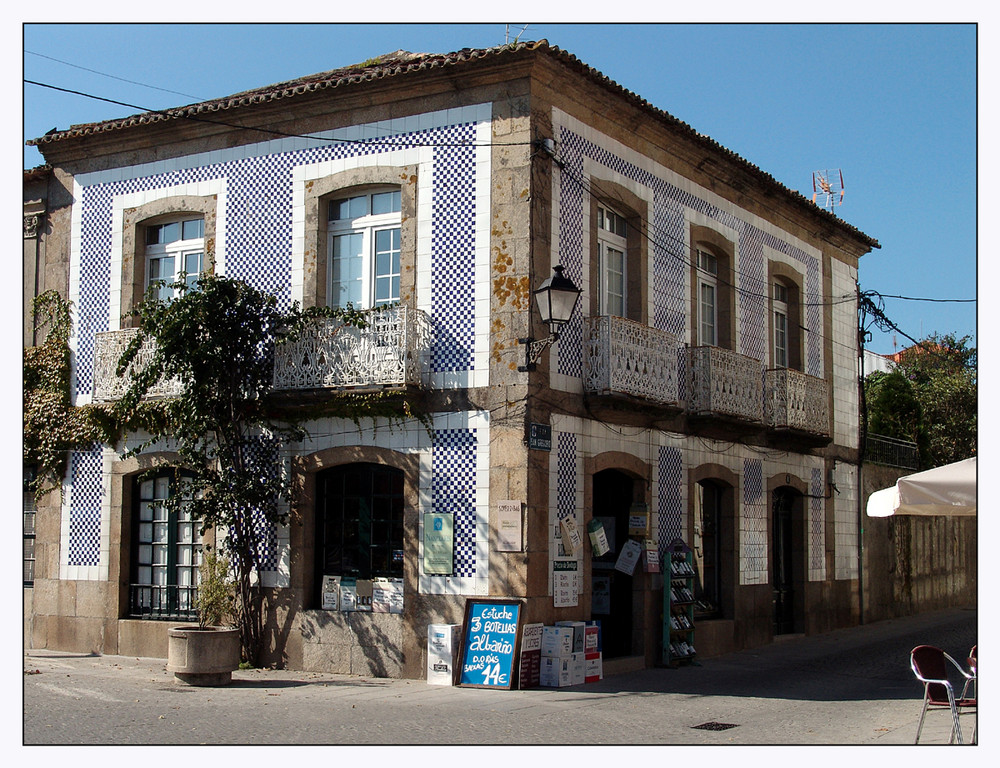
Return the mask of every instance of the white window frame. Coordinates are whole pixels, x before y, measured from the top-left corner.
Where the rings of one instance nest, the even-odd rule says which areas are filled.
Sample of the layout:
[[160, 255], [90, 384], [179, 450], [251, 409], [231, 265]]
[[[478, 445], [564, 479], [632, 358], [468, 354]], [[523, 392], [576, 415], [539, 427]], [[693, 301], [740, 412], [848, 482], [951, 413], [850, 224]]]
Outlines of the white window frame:
[[[158, 297], [166, 301], [176, 296], [176, 290], [169, 287], [170, 283], [178, 282], [182, 273], [186, 275], [185, 282], [189, 287], [193, 287], [205, 268], [204, 216], [177, 216], [146, 227], [147, 231], [145, 250], [145, 286], [147, 290], [154, 282], [163, 281], [158, 291]], [[178, 225], [182, 234], [177, 238], [164, 243], [149, 243], [149, 233], [153, 231], [161, 231], [174, 224]], [[200, 222], [201, 237], [183, 237], [184, 225], [191, 222]], [[169, 259], [173, 261], [167, 273], [162, 273], [159, 264]], [[196, 259], [196, 263], [192, 264], [190, 259]], [[154, 270], [154, 262], [158, 268]], [[192, 271], [190, 267], [197, 268]]]
[[789, 311], [788, 298], [789, 292], [788, 287], [779, 281], [774, 281], [772, 291], [772, 351], [773, 367], [778, 368], [787, 368], [789, 359], [789, 332], [788, 323]]
[[705, 346], [718, 346], [718, 258], [710, 252], [698, 249], [696, 269], [697, 279], [698, 331], [697, 329], [698, 344]]
[[625, 219], [622, 215], [609, 208], [598, 206], [598, 224], [597, 228], [599, 271], [599, 314], [625, 317], [627, 310], [627, 227]]
[[[401, 259], [401, 191], [399, 187], [379, 187], [355, 194], [337, 196], [330, 201], [327, 242], [327, 283], [326, 287], [327, 305], [335, 307], [351, 303], [355, 309], [367, 309], [400, 301]], [[361, 246], [359, 252], [361, 262], [360, 273], [354, 282], [360, 282], [358, 301], [349, 300], [339, 303], [340, 290], [334, 291], [341, 281], [334, 281], [334, 252], [337, 239], [351, 235], [361, 236]], [[365, 198], [365, 214], [339, 219], [333, 219], [332, 205], [341, 201]], [[393, 192], [395, 196], [395, 210], [387, 213], [371, 214], [373, 197]], [[378, 273], [380, 251], [376, 249], [380, 233], [389, 233], [389, 238], [395, 238], [388, 251], [380, 252], [389, 255], [389, 270]], [[382, 280], [389, 280], [388, 294], [379, 295]]]

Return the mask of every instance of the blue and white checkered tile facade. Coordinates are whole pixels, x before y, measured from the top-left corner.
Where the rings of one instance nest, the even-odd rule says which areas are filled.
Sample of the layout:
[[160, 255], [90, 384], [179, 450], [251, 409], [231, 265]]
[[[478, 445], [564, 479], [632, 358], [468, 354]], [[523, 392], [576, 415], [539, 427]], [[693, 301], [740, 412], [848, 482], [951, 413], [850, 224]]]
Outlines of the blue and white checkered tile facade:
[[741, 545], [740, 562], [740, 572], [741, 584], [768, 584], [768, 572], [767, 501], [763, 480], [763, 471], [761, 459], [744, 459], [743, 488], [740, 540]]
[[808, 521], [808, 538], [810, 578], [823, 579], [826, 574], [825, 531], [824, 486], [824, 469], [817, 467], [812, 469], [811, 476]]
[[[561, 166], [558, 181], [558, 244], [554, 262], [564, 265], [566, 275], [582, 286], [589, 261], [584, 251], [583, 215], [591, 181], [584, 168], [602, 168], [601, 178], [617, 178], [649, 192], [652, 200], [649, 234], [651, 295], [653, 303], [649, 315], [653, 326], [686, 337], [692, 326], [689, 294], [686, 288], [690, 266], [689, 220], [706, 220], [738, 235], [735, 268], [738, 282], [739, 352], [765, 361], [767, 354], [768, 324], [767, 306], [769, 253], [788, 261], [804, 273], [803, 298], [806, 335], [806, 374], [823, 377], [822, 328], [819, 298], [822, 294], [819, 258], [765, 230], [748, 214], [730, 212], [711, 200], [707, 190], [700, 197], [687, 189], [692, 186], [659, 165], [648, 171], [651, 162], [556, 110], [553, 117]], [[567, 326], [558, 345], [558, 374], [579, 378], [582, 370], [582, 320], [578, 314]]]
[[102, 513], [105, 497], [103, 461], [103, 448], [95, 445], [91, 450], [83, 452], [71, 452], [69, 463], [69, 473], [74, 480], [68, 494], [69, 502], [68, 550], [65, 563], [70, 566], [100, 566]]
[[[262, 573], [276, 572], [279, 558], [277, 528], [276, 524], [266, 519], [262, 511], [256, 509], [250, 511], [253, 521], [255, 539], [258, 544], [257, 558]], [[279, 457], [279, 441], [271, 436], [260, 436], [250, 442], [249, 459], [258, 472], [275, 475], [283, 472]]]
[[423, 461], [420, 475], [422, 503], [421, 512], [448, 513], [454, 515], [454, 570], [451, 576], [419, 576], [420, 592], [426, 594], [488, 594], [489, 500], [489, 415], [485, 411], [435, 415], [430, 456]]
[[[426, 270], [423, 293], [418, 275], [418, 306], [430, 314], [432, 386], [481, 386], [488, 381], [487, 335], [481, 330], [489, 321], [475, 317], [476, 301], [488, 296], [490, 134], [492, 105], [482, 104], [327, 132], [322, 139], [283, 139], [148, 164], [80, 175], [75, 179], [70, 262], [70, 298], [76, 309], [76, 333], [72, 342], [75, 365], [72, 394], [77, 405], [89, 402], [93, 375], [94, 334], [120, 328], [121, 231], [122, 211], [162, 197], [217, 194], [216, 229], [216, 270], [274, 294], [285, 308], [301, 291], [295, 266], [302, 260], [301, 243], [294, 235], [299, 212], [295, 207], [296, 180], [343, 168], [387, 163], [420, 167], [419, 197], [429, 200], [429, 253], [418, 252], [418, 269]], [[65, 511], [70, 537], [61, 561], [89, 561], [98, 556], [94, 547], [95, 520], [100, 518], [100, 494], [108, 494], [107, 479], [95, 474], [94, 461], [79, 459], [71, 467], [67, 485], [81, 489]], [[475, 574], [474, 536], [463, 528], [462, 572]], [[271, 567], [281, 556], [268, 550], [267, 561]]]
[[559, 432], [556, 437], [557, 453], [557, 518], [560, 522], [565, 519], [572, 517], [576, 513], [577, 499], [578, 462], [577, 455], [577, 435], [569, 432]]
[[682, 470], [682, 454], [679, 449], [667, 446], [659, 446], [657, 460], [657, 513], [658, 547], [664, 553], [672, 540], [684, 537], [683, 515]]
[[434, 511], [438, 513], [449, 513], [454, 515], [454, 576], [459, 577], [473, 577], [476, 573], [476, 552], [475, 548], [477, 537], [476, 515], [477, 511], [475, 494], [476, 482], [476, 431], [472, 429], [446, 429], [434, 432], [431, 488]]

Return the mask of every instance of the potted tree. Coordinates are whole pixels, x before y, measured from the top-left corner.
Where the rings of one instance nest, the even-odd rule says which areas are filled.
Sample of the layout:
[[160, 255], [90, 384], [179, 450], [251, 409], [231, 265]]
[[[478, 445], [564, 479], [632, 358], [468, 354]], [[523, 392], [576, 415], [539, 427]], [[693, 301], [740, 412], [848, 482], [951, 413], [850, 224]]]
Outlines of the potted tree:
[[[279, 450], [284, 442], [300, 440], [304, 431], [274, 408], [269, 398], [273, 385], [273, 353], [276, 345], [292, 338], [316, 317], [333, 317], [349, 325], [365, 327], [363, 315], [351, 309], [312, 308], [280, 310], [276, 297], [234, 279], [207, 274], [191, 286], [183, 279], [171, 284], [175, 296], [161, 300], [155, 283], [137, 308], [138, 332], [119, 360], [117, 375], [128, 376], [127, 387], [110, 416], [138, 441], [122, 455], [137, 455], [153, 445], [170, 445], [185, 470], [186, 491], [163, 501], [169, 509], [185, 507], [194, 521], [221, 534], [215, 545], [227, 556], [229, 567], [216, 566], [199, 589], [214, 602], [214, 579], [230, 576], [235, 595], [230, 612], [238, 632], [243, 660], [260, 667], [266, 649], [265, 624], [268, 596], [262, 577], [264, 548], [260, 533], [269, 525], [286, 524], [293, 490], [288, 476], [282, 469]], [[180, 392], [161, 400], [146, 396], [157, 382], [180, 381]], [[129, 372], [141, 349], [148, 351], [141, 366]], [[188, 665], [178, 659], [171, 667], [187, 675]], [[358, 408], [357, 419], [371, 407], [367, 399]], [[219, 631], [199, 631], [200, 642]]]
[[239, 631], [236, 627], [224, 624], [233, 616], [235, 605], [235, 592], [228, 559], [206, 549], [206, 554], [199, 569], [200, 577], [195, 603], [198, 615], [198, 627], [175, 627], [168, 630], [168, 656], [167, 671], [172, 672], [179, 683], [197, 686], [221, 686], [231, 683], [232, 671], [238, 668], [241, 657]]

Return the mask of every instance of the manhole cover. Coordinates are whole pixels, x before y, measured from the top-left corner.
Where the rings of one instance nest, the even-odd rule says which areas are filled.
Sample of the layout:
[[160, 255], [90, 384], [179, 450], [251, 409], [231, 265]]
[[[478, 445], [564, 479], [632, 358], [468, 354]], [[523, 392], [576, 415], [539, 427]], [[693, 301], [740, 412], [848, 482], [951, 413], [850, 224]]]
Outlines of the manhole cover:
[[712, 731], [721, 731], [733, 728], [738, 727], [738, 724], [712, 722], [709, 722], [694, 726], [693, 729], [698, 729]]

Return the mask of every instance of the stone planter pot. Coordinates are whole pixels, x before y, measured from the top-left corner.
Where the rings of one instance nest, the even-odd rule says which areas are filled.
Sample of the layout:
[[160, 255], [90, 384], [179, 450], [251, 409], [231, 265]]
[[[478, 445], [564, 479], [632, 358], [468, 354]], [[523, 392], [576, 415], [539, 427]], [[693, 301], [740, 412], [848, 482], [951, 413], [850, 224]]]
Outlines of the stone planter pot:
[[176, 627], [168, 629], [168, 655], [167, 672], [173, 672], [176, 682], [194, 686], [221, 686], [230, 684], [232, 671], [238, 668], [241, 656], [238, 630], [234, 628], [218, 627]]

